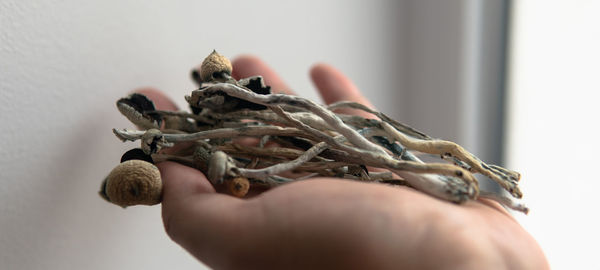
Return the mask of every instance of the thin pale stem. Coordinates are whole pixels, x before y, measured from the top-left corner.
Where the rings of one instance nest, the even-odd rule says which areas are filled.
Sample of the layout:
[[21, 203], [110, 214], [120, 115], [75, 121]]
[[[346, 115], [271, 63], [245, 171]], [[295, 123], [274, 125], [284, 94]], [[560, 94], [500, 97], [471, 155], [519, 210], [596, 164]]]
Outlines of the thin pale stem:
[[[163, 138], [168, 142], [173, 143], [178, 142], [193, 141], [205, 139], [224, 138], [230, 138], [246, 136], [262, 136], [266, 135], [283, 136], [292, 136], [313, 139], [315, 138], [295, 128], [272, 126], [246, 126], [248, 127], [230, 128], [221, 128], [186, 134], [162, 134]], [[113, 129], [113, 131], [117, 137], [124, 141], [128, 140], [131, 141], [135, 141], [142, 138], [146, 131], [142, 131], [125, 129]]]
[[522, 194], [514, 181], [504, 175], [499, 175], [488, 169], [484, 168], [485, 164], [457, 144], [452, 142], [439, 140], [420, 140], [411, 138], [399, 132], [386, 122], [382, 122], [383, 129], [391, 135], [396, 140], [406, 147], [412, 149], [425, 153], [450, 156], [454, 156], [462, 160], [471, 167], [471, 170], [484, 174], [499, 184], [517, 198], [521, 198]]
[[269, 167], [257, 169], [236, 168], [240, 175], [250, 178], [265, 180], [270, 176], [279, 174], [288, 171], [292, 170], [296, 168], [316, 156], [328, 147], [326, 143], [322, 142], [316, 144], [311, 148], [297, 158], [291, 161], [274, 165]]
[[426, 139], [430, 139], [429, 136], [411, 127], [396, 121], [384, 114], [378, 111], [372, 109], [362, 104], [355, 102], [345, 101], [341, 101], [328, 105], [327, 109], [333, 110], [341, 108], [351, 108], [361, 110], [372, 114], [378, 117], [382, 120], [390, 124], [400, 131], [406, 134], [417, 138]]

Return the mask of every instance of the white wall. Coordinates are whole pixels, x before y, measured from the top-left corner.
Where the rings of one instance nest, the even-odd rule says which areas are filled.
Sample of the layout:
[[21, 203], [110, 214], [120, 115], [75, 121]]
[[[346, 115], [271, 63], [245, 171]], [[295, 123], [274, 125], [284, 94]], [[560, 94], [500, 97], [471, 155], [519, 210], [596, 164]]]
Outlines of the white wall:
[[523, 173], [522, 187], [528, 203], [532, 210], [528, 216], [517, 216], [519, 220], [538, 240], [547, 254], [553, 269], [599, 269], [598, 252], [600, 217], [598, 213], [600, 180], [597, 174], [600, 130], [598, 126], [600, 113], [598, 102], [600, 95], [600, 80], [598, 65], [600, 61], [600, 1], [549, 1], [537, 0], [533, 1], [515, 1], [512, 43], [507, 144], [508, 166]]
[[102, 179], [117, 163], [122, 152], [134, 146], [121, 143], [112, 135], [111, 128], [131, 126], [115, 109], [114, 102], [129, 91], [142, 86], [154, 86], [167, 92], [180, 105], [185, 106], [183, 96], [193, 89], [188, 72], [214, 48], [228, 56], [250, 53], [260, 56], [273, 66], [302, 95], [317, 99], [307, 75], [308, 68], [317, 61], [330, 62], [351, 77], [380, 110], [436, 137], [454, 140], [467, 145], [474, 152], [485, 157], [489, 151], [479, 146], [498, 142], [486, 137], [481, 144], [472, 142], [468, 136], [488, 127], [479, 127], [475, 119], [464, 119], [474, 93], [462, 91], [466, 85], [474, 89], [486, 83], [471, 81], [481, 75], [479, 66], [497, 66], [497, 60], [485, 60], [465, 49], [480, 46], [482, 38], [470, 26], [472, 12], [483, 12], [491, 2], [472, 0], [436, 1], [432, 0], [376, 1], [299, 1], [295, 3], [280, 1], [164, 1], [32, 1], [0, 0], [0, 119], [4, 126], [0, 136], [0, 203], [0, 269], [195, 269], [198, 263], [165, 236], [160, 219], [160, 207], [135, 207], [124, 210], [104, 202], [96, 194]]
[[391, 1], [304, 1], [295, 3], [279, 1], [182, 1], [176, 2], [152, 1], [30, 1], [2, 0], [0, 6], [0, 113], [2, 125], [0, 155], [0, 269], [197, 269], [198, 262], [167, 238], [163, 231], [159, 207], [135, 207], [125, 210], [104, 202], [97, 194], [101, 180], [118, 163], [121, 153], [133, 145], [122, 143], [112, 135], [111, 127], [131, 127], [115, 108], [114, 101], [139, 86], [154, 86], [164, 90], [180, 104], [184, 104], [183, 96], [193, 89], [188, 72], [215, 48], [229, 57], [245, 53], [257, 54], [279, 71], [292, 87], [304, 95], [316, 98], [308, 77], [308, 68], [317, 60], [332, 63], [353, 78], [362, 87], [372, 89], [367, 94], [380, 108], [392, 111], [397, 88], [391, 78], [402, 79], [401, 61], [402, 4]]

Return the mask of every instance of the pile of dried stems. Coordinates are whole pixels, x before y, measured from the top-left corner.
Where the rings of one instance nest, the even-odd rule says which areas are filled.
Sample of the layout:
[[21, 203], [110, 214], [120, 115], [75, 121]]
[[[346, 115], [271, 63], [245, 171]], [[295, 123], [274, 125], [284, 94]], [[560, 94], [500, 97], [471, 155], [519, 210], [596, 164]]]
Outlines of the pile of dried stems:
[[[242, 197], [253, 186], [272, 187], [317, 176], [337, 177], [360, 181], [409, 186], [438, 198], [458, 203], [483, 197], [491, 199], [515, 210], [527, 212], [527, 208], [517, 200], [522, 194], [518, 187], [519, 173], [498, 166], [485, 163], [456, 143], [434, 139], [377, 111], [355, 102], [339, 102], [325, 106], [298, 96], [271, 93], [260, 76], [236, 80], [231, 77], [231, 65], [226, 58], [214, 52], [203, 62], [201, 72], [194, 77], [201, 87], [185, 97], [193, 112], [177, 112], [156, 110], [151, 100], [141, 94], [133, 94], [116, 102], [119, 110], [142, 130], [114, 129], [115, 135], [123, 141], [141, 141], [141, 147], [125, 154], [122, 161], [141, 159], [149, 171], [157, 169], [150, 163], [171, 160], [199, 169], [205, 173], [212, 184], [227, 186], [231, 194]], [[111, 202], [124, 206], [160, 202], [160, 178], [153, 184], [148, 184], [151, 173], [144, 174], [141, 166], [129, 164], [129, 168], [140, 168], [136, 175], [132, 169], [113, 171], [105, 181], [101, 194]], [[488, 192], [479, 189], [476, 173], [487, 176], [508, 192]], [[364, 111], [372, 115], [373, 119], [335, 112], [344, 107]], [[419, 157], [422, 153], [438, 156], [440, 160], [434, 163], [423, 162]], [[170, 152], [160, 150], [173, 147]], [[151, 193], [154, 199], [145, 198]]]

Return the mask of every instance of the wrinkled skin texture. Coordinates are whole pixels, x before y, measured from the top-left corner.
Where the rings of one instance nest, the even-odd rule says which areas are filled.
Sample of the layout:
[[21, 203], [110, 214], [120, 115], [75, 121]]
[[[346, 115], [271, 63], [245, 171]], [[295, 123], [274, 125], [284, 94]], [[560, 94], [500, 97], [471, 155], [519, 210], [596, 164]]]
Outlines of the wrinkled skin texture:
[[[205, 264], [216, 269], [549, 269], [546, 258], [536, 241], [501, 207], [494, 202], [482, 200], [459, 205], [439, 200], [409, 188], [328, 178], [319, 178], [283, 185], [248, 199], [240, 199], [217, 193], [200, 171], [172, 162], [158, 163], [164, 183], [162, 211], [166, 232], [176, 242]], [[311, 70], [311, 77], [326, 104], [346, 99], [371, 106], [349, 79], [332, 67], [324, 64], [317, 64]], [[275, 92], [293, 94], [282, 80], [263, 61], [251, 56], [242, 56], [233, 61], [233, 75], [237, 79], [254, 75], [262, 75]], [[159, 109], [168, 110], [177, 109], [172, 101], [155, 89], [145, 88], [136, 90], [150, 97]]]

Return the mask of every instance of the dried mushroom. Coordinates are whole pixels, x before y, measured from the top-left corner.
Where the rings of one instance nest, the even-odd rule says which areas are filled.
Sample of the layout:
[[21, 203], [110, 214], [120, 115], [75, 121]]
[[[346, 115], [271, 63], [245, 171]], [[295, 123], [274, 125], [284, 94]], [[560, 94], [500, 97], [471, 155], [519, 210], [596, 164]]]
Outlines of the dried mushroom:
[[[485, 163], [456, 143], [435, 139], [406, 125], [394, 120], [382, 113], [355, 102], [339, 102], [328, 105], [322, 105], [301, 97], [282, 94], [273, 94], [260, 76], [237, 80], [231, 77], [232, 67], [228, 59], [213, 51], [205, 60], [200, 71], [192, 72], [192, 78], [201, 86], [185, 98], [193, 112], [171, 112], [155, 110], [153, 103], [142, 95], [134, 94], [117, 102], [120, 112], [144, 130], [114, 129], [115, 135], [123, 141], [141, 141], [141, 153], [138, 149], [127, 155], [140, 154], [149, 155], [151, 160], [158, 162], [169, 160], [199, 169], [206, 174], [211, 183], [216, 186], [224, 185], [231, 195], [242, 197], [253, 187], [272, 187], [317, 176], [335, 177], [393, 185], [406, 185], [443, 200], [460, 203], [482, 197], [491, 199], [518, 211], [527, 212], [528, 208], [517, 200], [523, 196], [518, 186], [521, 174], [498, 166]], [[133, 198], [136, 203], [156, 203], [160, 197], [158, 191], [149, 191], [145, 185], [114, 185], [117, 173], [129, 179], [159, 179], [159, 175], [150, 162], [130, 159], [118, 166], [109, 176], [102, 194], [112, 202], [121, 205], [132, 205], [121, 201], [121, 197]], [[481, 174], [498, 183], [507, 193], [482, 190], [474, 174]], [[368, 119], [358, 116], [335, 113], [339, 108], [351, 108], [372, 114], [377, 119]], [[441, 159], [437, 162], [424, 162], [415, 153], [433, 154]], [[151, 200], [137, 200], [143, 192], [150, 192]], [[179, 145], [186, 145], [168, 153], [160, 150]], [[240, 143], [240, 138], [252, 138], [255, 143]], [[165, 124], [165, 129], [159, 129], [163, 119], [176, 124]], [[123, 195], [111, 195], [120, 188]], [[140, 161], [147, 170], [142, 173]]]

